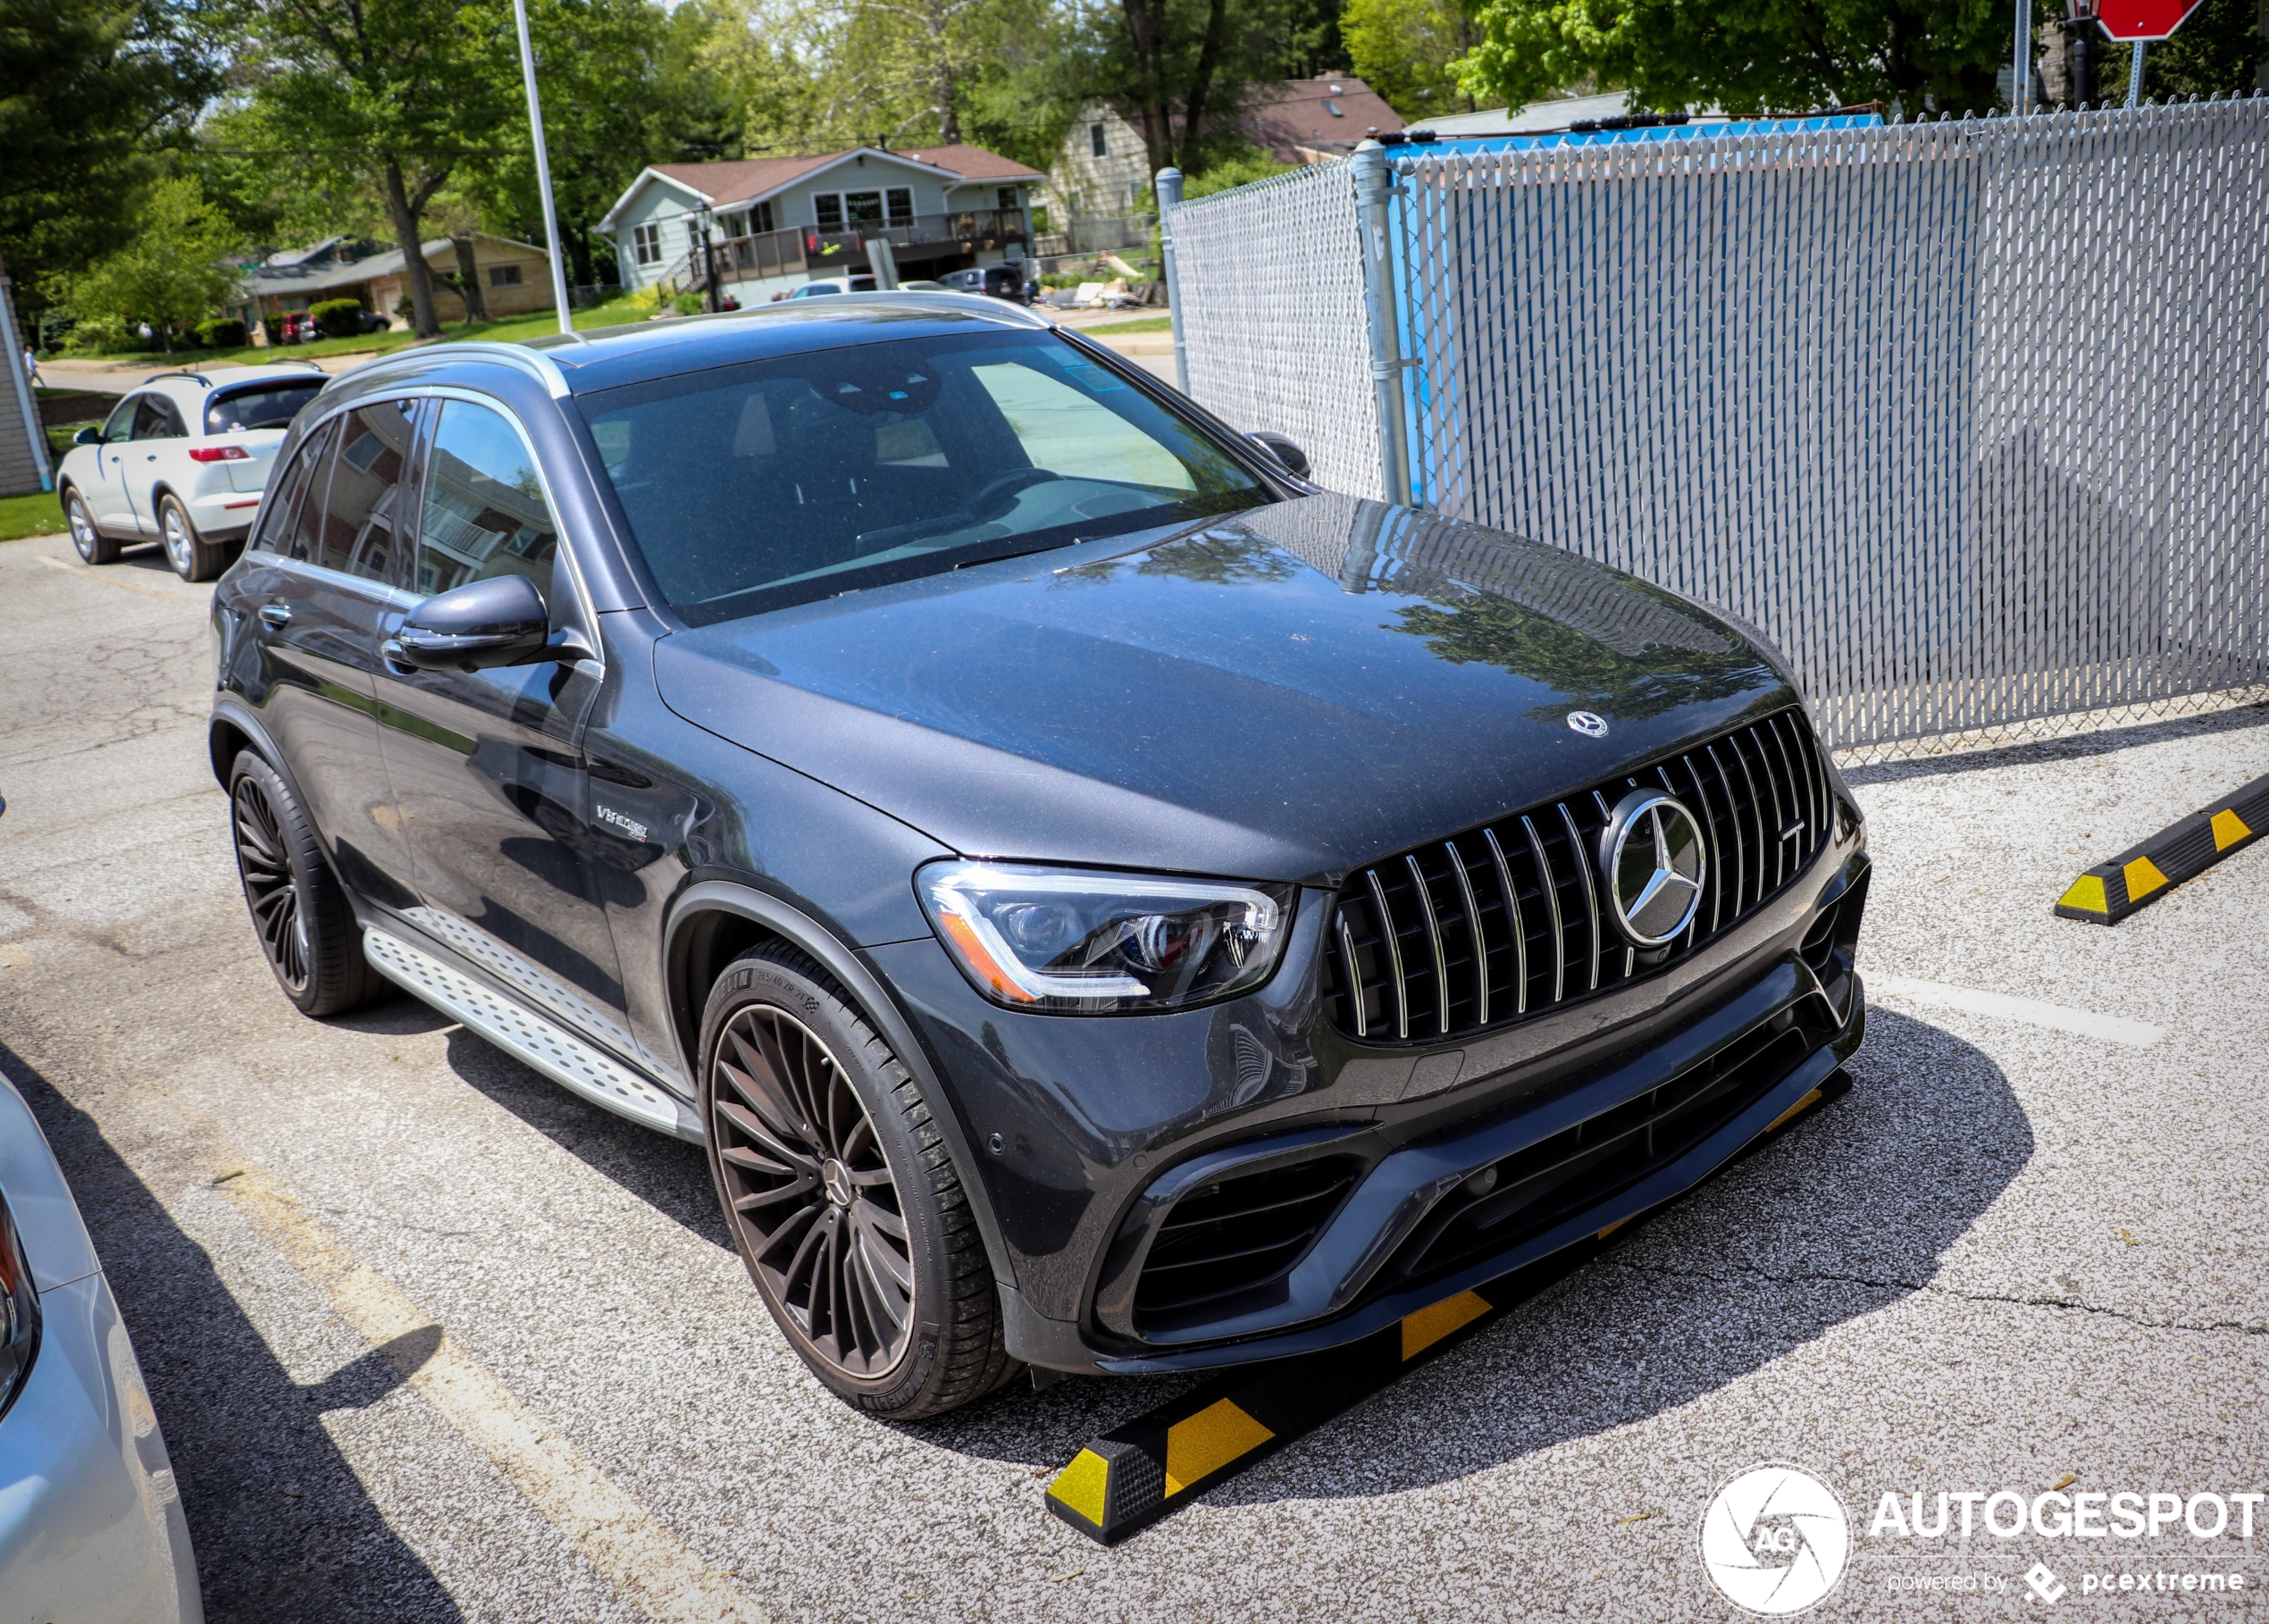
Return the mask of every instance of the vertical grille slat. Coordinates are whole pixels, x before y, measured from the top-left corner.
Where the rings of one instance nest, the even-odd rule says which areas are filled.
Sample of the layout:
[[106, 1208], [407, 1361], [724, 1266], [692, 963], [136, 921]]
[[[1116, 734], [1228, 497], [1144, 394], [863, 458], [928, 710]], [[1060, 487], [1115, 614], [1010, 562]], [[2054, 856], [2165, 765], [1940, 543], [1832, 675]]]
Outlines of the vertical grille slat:
[[[1578, 791], [1361, 869], [1341, 893], [1325, 954], [1326, 994], [1336, 1026], [1360, 1040], [1436, 1042], [1523, 1018], [1613, 987], [1697, 950], [1788, 884], [1825, 849], [1836, 813], [1827, 758], [1802, 711], [1788, 708]], [[1641, 953], [1610, 922], [1610, 877], [1599, 872], [1598, 841], [1622, 797], [1637, 788], [1663, 791], [1687, 807], [1700, 830], [1707, 868], [1694, 918], [1671, 943]]]

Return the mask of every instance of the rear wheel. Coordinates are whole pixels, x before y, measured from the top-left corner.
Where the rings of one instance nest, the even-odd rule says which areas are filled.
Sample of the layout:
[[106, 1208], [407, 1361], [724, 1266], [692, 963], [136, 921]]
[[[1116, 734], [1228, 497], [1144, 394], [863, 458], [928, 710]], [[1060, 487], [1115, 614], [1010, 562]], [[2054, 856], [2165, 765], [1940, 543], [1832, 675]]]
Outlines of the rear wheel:
[[116, 540], [103, 534], [96, 526], [89, 510], [80, 494], [73, 489], [66, 494], [63, 504], [69, 532], [75, 549], [85, 564], [98, 565], [114, 562], [120, 555], [122, 545]]
[[701, 1108], [709, 1128], [709, 1161], [734, 1239], [765, 1304], [795, 1351], [826, 1385], [862, 1410], [894, 1420], [917, 1420], [959, 1407], [1001, 1385], [1019, 1367], [1005, 1352], [996, 1286], [958, 1171], [914, 1079], [836, 984], [810, 958], [782, 943], [742, 954], [717, 981], [704, 1015]]
[[380, 982], [361, 951], [361, 933], [347, 898], [327, 864], [298, 802], [281, 775], [259, 755], [247, 749], [237, 756], [230, 775], [232, 836], [243, 891], [264, 956], [284, 994], [304, 1013], [317, 1017], [343, 1012], [367, 1002]]
[[228, 549], [224, 545], [205, 543], [181, 502], [170, 492], [159, 499], [157, 513], [163, 548], [175, 572], [186, 582], [199, 582], [214, 579], [226, 568]]

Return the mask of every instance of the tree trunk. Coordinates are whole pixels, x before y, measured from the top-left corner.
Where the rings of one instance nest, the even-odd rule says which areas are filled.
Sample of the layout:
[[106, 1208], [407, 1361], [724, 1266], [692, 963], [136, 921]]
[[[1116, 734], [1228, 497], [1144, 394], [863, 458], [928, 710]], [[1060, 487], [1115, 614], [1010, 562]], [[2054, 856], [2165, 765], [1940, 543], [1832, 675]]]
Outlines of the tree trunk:
[[1139, 83], [1139, 112], [1149, 164], [1153, 172], [1171, 163], [1173, 142], [1171, 117], [1164, 95], [1162, 17], [1151, 0], [1121, 0], [1122, 10], [1136, 57]]
[[476, 258], [473, 238], [469, 234], [459, 233], [452, 237], [460, 292], [465, 305], [467, 322], [486, 322], [490, 318], [485, 303], [485, 295]]
[[958, 144], [961, 138], [958, 111], [958, 91], [946, 36], [946, 22], [934, 4], [928, 15], [928, 28], [934, 66], [934, 83], [942, 144]]
[[1194, 168], [1201, 155], [1207, 107], [1226, 33], [1227, 0], [1210, 0], [1207, 27], [1185, 105], [1181, 166], [1185, 172]]
[[404, 275], [412, 305], [412, 327], [418, 338], [439, 338], [442, 332], [436, 313], [430, 272], [422, 254], [420, 218], [423, 199], [413, 205], [398, 161], [389, 158], [383, 163], [382, 178], [387, 209], [399, 246], [405, 256]]

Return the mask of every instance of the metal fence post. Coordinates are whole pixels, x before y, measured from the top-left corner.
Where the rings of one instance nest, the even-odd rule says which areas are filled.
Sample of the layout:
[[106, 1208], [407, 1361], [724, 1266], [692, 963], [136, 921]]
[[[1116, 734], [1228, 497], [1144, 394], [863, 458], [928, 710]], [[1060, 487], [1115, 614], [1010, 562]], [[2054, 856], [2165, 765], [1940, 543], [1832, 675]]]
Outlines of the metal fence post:
[[1185, 334], [1171, 213], [1182, 203], [1185, 178], [1179, 170], [1171, 166], [1157, 171], [1154, 181], [1160, 220], [1163, 278], [1169, 307], [1169, 317], [1177, 388], [1187, 397], [1190, 389]]
[[1388, 217], [1388, 197], [1392, 183], [1383, 146], [1369, 138], [1358, 146], [1352, 157], [1363, 274], [1364, 306], [1377, 423], [1384, 498], [1403, 505], [1411, 501], [1404, 422], [1404, 391]]

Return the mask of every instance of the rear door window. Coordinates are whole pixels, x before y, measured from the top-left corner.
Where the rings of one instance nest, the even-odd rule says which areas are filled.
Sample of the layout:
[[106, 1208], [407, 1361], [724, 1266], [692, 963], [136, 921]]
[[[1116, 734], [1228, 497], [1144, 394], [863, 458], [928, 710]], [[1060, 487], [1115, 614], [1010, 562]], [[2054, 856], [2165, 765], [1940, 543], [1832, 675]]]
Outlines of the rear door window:
[[469, 401], [444, 401], [427, 465], [418, 534], [414, 590], [422, 596], [434, 595], [476, 580], [507, 574], [523, 574], [551, 600], [558, 532], [534, 464], [513, 424], [498, 413]]
[[381, 583], [392, 583], [400, 550], [398, 541], [414, 446], [417, 402], [384, 401], [354, 408], [339, 419], [339, 446], [322, 505], [320, 562], [327, 567]]
[[178, 412], [170, 400], [161, 395], [152, 393], [142, 396], [132, 422], [131, 439], [138, 440], [176, 438], [182, 437], [186, 432]]

